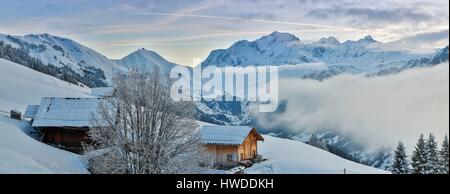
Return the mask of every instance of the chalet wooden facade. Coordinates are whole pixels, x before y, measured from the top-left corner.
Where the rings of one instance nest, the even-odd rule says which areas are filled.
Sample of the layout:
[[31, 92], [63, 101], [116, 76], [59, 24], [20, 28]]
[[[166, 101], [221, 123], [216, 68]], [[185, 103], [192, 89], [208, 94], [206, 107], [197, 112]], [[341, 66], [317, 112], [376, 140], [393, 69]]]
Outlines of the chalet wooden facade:
[[79, 128], [59, 127], [41, 127], [40, 130], [43, 135], [42, 138], [42, 142], [49, 144], [55, 145], [55, 146], [72, 152], [79, 153], [83, 153], [83, 143], [88, 143], [90, 142], [88, 137], [87, 132], [90, 128]]
[[[87, 133], [92, 126], [91, 121], [92, 114], [96, 112], [100, 98], [71, 98], [49, 97], [43, 97], [39, 106], [33, 105], [29, 106], [30, 114], [26, 116], [31, 119], [33, 127], [39, 129], [42, 134], [42, 141], [45, 143], [50, 144], [63, 149], [77, 153], [81, 153], [83, 149], [82, 148], [82, 143], [88, 143], [89, 139]], [[35, 112], [31, 110], [35, 108]]]
[[252, 160], [256, 158], [258, 154], [258, 146], [257, 142], [264, 140], [262, 136], [257, 132], [256, 128], [252, 128], [247, 126], [204, 126], [201, 131], [202, 141], [205, 146], [208, 153], [213, 160], [215, 166], [222, 167], [230, 167], [237, 166], [241, 162], [247, 160]]

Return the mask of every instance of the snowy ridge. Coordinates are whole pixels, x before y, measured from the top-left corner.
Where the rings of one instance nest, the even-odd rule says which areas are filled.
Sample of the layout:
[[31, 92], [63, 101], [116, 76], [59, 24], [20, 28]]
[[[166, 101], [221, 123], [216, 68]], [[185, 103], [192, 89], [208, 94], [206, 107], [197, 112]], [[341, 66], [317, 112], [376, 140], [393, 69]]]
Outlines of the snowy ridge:
[[0, 40], [16, 48], [21, 48], [29, 51], [29, 55], [39, 60], [45, 64], [50, 64], [59, 67], [66, 67], [76, 72], [81, 75], [84, 75], [86, 71], [92, 71], [94, 68], [102, 70], [105, 75], [104, 81], [109, 84], [112, 77], [115, 73], [126, 71], [127, 70], [99, 53], [70, 39], [54, 36], [47, 34], [33, 34], [22, 36], [13, 36], [0, 34]]
[[[227, 49], [221, 49], [212, 51], [205, 61], [202, 62], [202, 66], [217, 66], [221, 67], [228, 66], [269, 66], [292, 65], [300, 65], [314, 63], [321, 63], [332, 69], [327, 70], [329, 75], [344, 73], [375, 73], [379, 71], [396, 67], [400, 68], [412, 60], [416, 60], [422, 58], [431, 58], [435, 53], [420, 54], [404, 50], [390, 50], [386, 49], [387, 45], [377, 41], [369, 35], [355, 41], [346, 41], [341, 43], [334, 37], [323, 38], [316, 42], [310, 43], [305, 43], [295, 36], [288, 33], [273, 32], [254, 41], [240, 40]], [[319, 75], [311, 75], [305, 78], [313, 78], [320, 75], [321, 71], [314, 72]], [[339, 69], [343, 71], [335, 71]]]

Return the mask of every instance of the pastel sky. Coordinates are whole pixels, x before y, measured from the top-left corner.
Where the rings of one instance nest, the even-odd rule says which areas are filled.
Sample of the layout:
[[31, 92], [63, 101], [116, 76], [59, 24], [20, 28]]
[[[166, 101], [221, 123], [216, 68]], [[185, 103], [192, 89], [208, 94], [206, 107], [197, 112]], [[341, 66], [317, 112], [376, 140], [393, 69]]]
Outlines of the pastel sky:
[[18, 35], [34, 33], [48, 33], [73, 39], [113, 59], [120, 58], [139, 48], [145, 48], [156, 51], [169, 60], [176, 63], [190, 65], [194, 57], [206, 58], [211, 50], [229, 47], [234, 42], [244, 39], [252, 40], [275, 31], [289, 32], [299, 37], [302, 41], [309, 42], [317, 40], [323, 37], [334, 36], [341, 40], [355, 40], [370, 34], [376, 39], [383, 42], [394, 42], [427, 48], [436, 48], [448, 45], [449, 13], [449, 0], [341, 0], [337, 1], [321, 0], [204, 0], [49, 0], [2, 0], [0, 8], [0, 33]]

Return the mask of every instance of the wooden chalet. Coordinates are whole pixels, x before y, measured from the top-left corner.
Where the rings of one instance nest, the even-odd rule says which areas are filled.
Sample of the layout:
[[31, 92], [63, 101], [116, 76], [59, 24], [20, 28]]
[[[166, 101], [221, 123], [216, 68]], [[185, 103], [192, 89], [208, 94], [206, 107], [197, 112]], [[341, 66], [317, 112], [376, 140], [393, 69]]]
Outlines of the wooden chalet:
[[[32, 127], [39, 129], [42, 134], [42, 141], [49, 144], [77, 153], [82, 153], [82, 142], [89, 142], [87, 132], [92, 126], [91, 122], [92, 114], [97, 111], [98, 103], [102, 98], [72, 98], [50, 97], [43, 97], [39, 106], [40, 107], [29, 107], [30, 111], [30, 117], [32, 120]], [[31, 114], [35, 110], [35, 115]]]
[[204, 126], [201, 130], [200, 135], [201, 133], [202, 142], [206, 147], [208, 153], [214, 161], [214, 166], [225, 167], [230, 167], [237, 166], [241, 162], [247, 160], [252, 160], [257, 158], [258, 152], [258, 148], [257, 141], [262, 141], [265, 139], [258, 132], [255, 128], [250, 127], [246, 126]]

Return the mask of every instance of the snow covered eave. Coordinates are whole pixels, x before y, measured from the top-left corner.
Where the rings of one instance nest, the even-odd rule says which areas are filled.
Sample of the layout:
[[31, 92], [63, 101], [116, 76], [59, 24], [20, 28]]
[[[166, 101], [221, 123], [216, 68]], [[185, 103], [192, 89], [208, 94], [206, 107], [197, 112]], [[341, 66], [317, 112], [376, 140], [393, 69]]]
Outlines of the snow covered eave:
[[34, 126], [32, 127], [39, 128], [54, 128], [69, 129], [74, 130], [87, 131], [91, 128], [93, 127], [89, 126]]
[[242, 145], [239, 143], [230, 143], [222, 142], [224, 143], [213, 142], [207, 143], [209, 142], [203, 142], [203, 144], [208, 145], [214, 145], [229, 146], [237, 146], [235, 147]]

